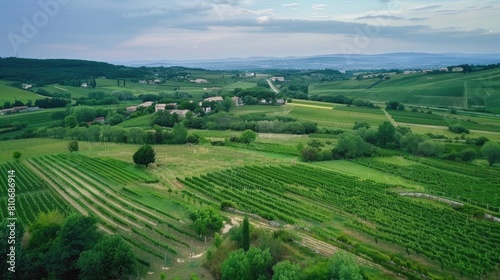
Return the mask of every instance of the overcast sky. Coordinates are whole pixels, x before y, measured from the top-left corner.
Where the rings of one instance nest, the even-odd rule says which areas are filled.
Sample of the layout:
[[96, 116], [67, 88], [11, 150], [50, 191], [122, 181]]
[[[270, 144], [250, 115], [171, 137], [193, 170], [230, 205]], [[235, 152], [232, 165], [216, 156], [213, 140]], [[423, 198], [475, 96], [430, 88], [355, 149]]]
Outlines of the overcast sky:
[[324, 54], [370, 54], [394, 52], [463, 53], [483, 54], [488, 53], [499, 53], [500, 37], [500, 3], [496, 0], [477, 0], [473, 1], [451, 0], [428, 1], [424, 0], [316, 0], [312, 1], [234, 0], [20, 0], [2, 0], [0, 4], [0, 57], [13, 56], [41, 58], [74, 58], [115, 62], [141, 60], [181, 60], [265, 56], [304, 56]]

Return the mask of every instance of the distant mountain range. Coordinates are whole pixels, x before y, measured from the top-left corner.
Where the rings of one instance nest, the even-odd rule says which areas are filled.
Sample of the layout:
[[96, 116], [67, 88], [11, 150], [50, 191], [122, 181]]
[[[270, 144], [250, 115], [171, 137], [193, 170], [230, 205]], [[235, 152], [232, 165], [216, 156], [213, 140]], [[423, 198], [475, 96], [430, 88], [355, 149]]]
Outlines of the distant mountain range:
[[389, 54], [367, 55], [362, 55], [358, 54], [346, 55], [339, 54], [302, 57], [266, 57], [236, 58], [205, 60], [187, 60], [183, 61], [179, 60], [138, 61], [119, 63], [128, 66], [145, 66], [149, 67], [162, 66], [166, 67], [173, 66], [180, 66], [192, 68], [201, 68], [209, 70], [253, 70], [276, 69], [334, 69], [338, 70], [379, 69], [437, 69], [443, 67], [463, 64], [484, 65], [495, 64], [500, 63], [500, 54], [454, 54], [456, 53], [444, 54], [412, 53], [387, 53]]

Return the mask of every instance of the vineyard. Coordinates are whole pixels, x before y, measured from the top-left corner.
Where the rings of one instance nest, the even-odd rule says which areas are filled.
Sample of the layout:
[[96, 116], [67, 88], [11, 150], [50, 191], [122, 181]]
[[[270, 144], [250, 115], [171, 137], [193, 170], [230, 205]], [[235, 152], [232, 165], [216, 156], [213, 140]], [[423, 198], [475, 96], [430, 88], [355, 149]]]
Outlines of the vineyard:
[[431, 159], [417, 158], [413, 159], [404, 159], [407, 164], [403, 165], [394, 164], [386, 161], [367, 159], [359, 159], [355, 162], [367, 167], [393, 174], [420, 184], [424, 186], [426, 191], [433, 194], [472, 204], [495, 212], [500, 213], [500, 179], [498, 170], [485, 168], [480, 166], [455, 162], [444, 162]]
[[[418, 254], [438, 263], [443, 268], [457, 269], [462, 274], [479, 276], [484, 273], [496, 271], [500, 262], [500, 224], [478, 220], [449, 208], [439, 207], [400, 196], [388, 190], [391, 186], [344, 175], [334, 172], [301, 164], [263, 167], [249, 166], [208, 173], [199, 177], [177, 178], [188, 188], [187, 192], [196, 195], [204, 196], [215, 203], [230, 201], [239, 209], [257, 214], [267, 219], [300, 225], [309, 224], [312, 232], [329, 242], [333, 236], [328, 236], [328, 229], [336, 217], [346, 217], [345, 226], [368, 235], [377, 240], [384, 240], [404, 248], [408, 254]], [[449, 168], [462, 168], [458, 165]]]
[[[192, 246], [185, 241], [200, 239], [190, 227], [184, 224], [178, 216], [155, 208], [141, 201], [139, 196], [125, 187], [136, 184], [156, 182], [157, 180], [147, 173], [131, 165], [112, 159], [96, 159], [74, 154], [58, 154], [32, 158], [17, 166], [3, 165], [2, 169], [16, 168], [19, 175], [19, 194], [20, 208], [17, 213], [24, 213], [26, 220], [32, 222], [37, 213], [54, 210], [47, 205], [69, 205], [84, 215], [90, 214], [98, 218], [101, 230], [110, 233], [119, 233], [126, 240], [132, 244], [138, 255], [147, 260], [162, 260], [168, 255], [171, 261], [174, 256], [179, 257], [191, 252]], [[6, 207], [2, 207], [2, 216], [6, 215], [5, 211]], [[61, 199], [55, 197], [62, 197], [66, 203], [61, 203]], [[56, 192], [58, 196], [51, 195]]]
[[[16, 173], [16, 218], [26, 224], [33, 222], [39, 213], [47, 212], [57, 210], [63, 212], [69, 210], [66, 204], [56, 195], [51, 191], [41, 179], [22, 164], [18, 163], [8, 163], [0, 165], [0, 170], [1, 174], [7, 174], [7, 170], [14, 170]], [[7, 208], [8, 198], [7, 188], [0, 188], [0, 217], [2, 220], [8, 217]], [[0, 182], [2, 186], [8, 186], [6, 176], [0, 176]]]

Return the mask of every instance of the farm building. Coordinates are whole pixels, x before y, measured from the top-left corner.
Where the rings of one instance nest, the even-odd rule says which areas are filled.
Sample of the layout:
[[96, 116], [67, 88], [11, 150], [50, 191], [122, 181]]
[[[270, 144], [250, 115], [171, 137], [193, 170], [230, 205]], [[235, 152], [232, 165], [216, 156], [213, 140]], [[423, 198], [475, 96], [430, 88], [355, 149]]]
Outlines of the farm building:
[[171, 109], [170, 114], [176, 114], [181, 117], [183, 118], [186, 117], [186, 114], [191, 111], [187, 110], [172, 110]]
[[24, 83], [21, 85], [22, 89], [23, 89], [27, 90], [33, 87], [31, 84], [28, 84]]
[[126, 108], [126, 112], [129, 113], [135, 112], [137, 110], [137, 106], [130, 106]]
[[239, 97], [235, 97], [237, 96], [231, 98], [233, 101], [235, 105], [236, 106], [240, 106], [244, 105], [241, 98]]
[[155, 107], [155, 112], [161, 111], [165, 111], [167, 104], [156, 104]]
[[214, 96], [216, 97], [211, 97], [204, 99], [203, 103], [204, 102], [222, 102], [224, 99], [220, 96]]
[[271, 78], [273, 82], [280, 81], [278, 82], [283, 82], [285, 81], [285, 77], [279, 76], [275, 77], [273, 77]]

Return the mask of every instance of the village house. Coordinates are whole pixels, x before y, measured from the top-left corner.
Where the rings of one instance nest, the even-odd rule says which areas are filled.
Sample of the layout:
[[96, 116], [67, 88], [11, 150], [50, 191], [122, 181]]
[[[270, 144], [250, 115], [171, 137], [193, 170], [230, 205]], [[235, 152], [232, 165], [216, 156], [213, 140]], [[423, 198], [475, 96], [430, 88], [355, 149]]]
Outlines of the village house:
[[21, 85], [22, 89], [27, 90], [33, 87], [31, 84], [22, 83], [24, 84]]
[[128, 113], [131, 113], [137, 111], [137, 106], [130, 106], [126, 108], [126, 112]]
[[155, 107], [155, 112], [161, 111], [165, 111], [166, 109], [167, 104], [156, 104]]
[[244, 105], [241, 98], [236, 96], [231, 98], [233, 101], [235, 105], [236, 106], [238, 106], [236, 107]]
[[88, 84], [86, 83], [82, 83], [81, 86], [83, 88], [87, 88], [88, 86]]
[[176, 114], [180, 117], [185, 118], [187, 113], [191, 111], [188, 110], [172, 110], [171, 109], [170, 114], [174, 115], [172, 114]]
[[190, 80], [190, 82], [198, 83], [199, 84], [204, 83], [208, 83], [208, 80], [201, 78], [196, 78], [198, 79]]
[[452, 70], [452, 72], [462, 72], [465, 70], [461, 67], [453, 67]]
[[279, 82], [283, 82], [285, 81], [285, 77], [279, 76], [275, 77], [273, 77], [270, 79], [274, 82], [278, 81]]

